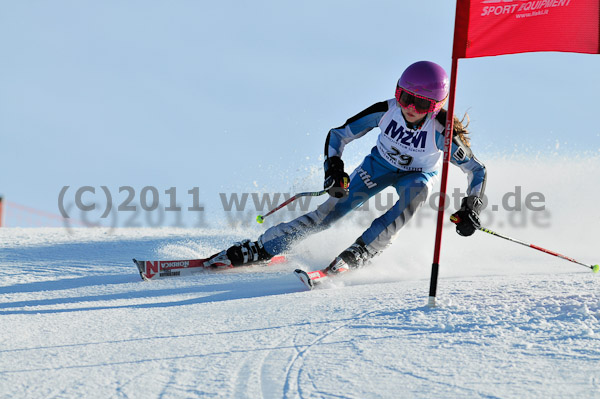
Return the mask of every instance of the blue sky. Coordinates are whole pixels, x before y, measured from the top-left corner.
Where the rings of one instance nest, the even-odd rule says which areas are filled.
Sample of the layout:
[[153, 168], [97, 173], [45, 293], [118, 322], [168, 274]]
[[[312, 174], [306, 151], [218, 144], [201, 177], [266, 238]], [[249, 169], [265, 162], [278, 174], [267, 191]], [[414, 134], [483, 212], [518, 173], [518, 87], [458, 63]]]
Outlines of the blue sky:
[[[175, 186], [184, 206], [192, 205], [186, 191], [198, 186], [201, 203], [218, 202], [218, 192], [248, 191], [253, 188], [288, 191], [310, 167], [318, 167], [327, 131], [373, 103], [393, 96], [395, 83], [406, 65], [425, 58], [450, 69], [455, 2], [439, 0], [423, 2], [373, 1], [132, 1], [36, 1], [0, 3], [0, 160], [2, 164], [0, 192], [8, 200], [57, 214], [57, 200], [61, 187], [108, 186], [120, 204], [125, 196], [117, 191], [120, 186], [133, 186], [138, 196], [142, 186], [156, 186], [166, 202], [164, 191]], [[460, 60], [455, 111], [470, 114], [474, 149], [480, 158], [505, 154], [541, 155], [555, 153], [596, 155], [600, 153], [600, 131], [595, 120], [600, 82], [600, 56], [563, 53], [535, 53]], [[348, 150], [348, 158], [361, 157], [375, 142], [375, 131]]]

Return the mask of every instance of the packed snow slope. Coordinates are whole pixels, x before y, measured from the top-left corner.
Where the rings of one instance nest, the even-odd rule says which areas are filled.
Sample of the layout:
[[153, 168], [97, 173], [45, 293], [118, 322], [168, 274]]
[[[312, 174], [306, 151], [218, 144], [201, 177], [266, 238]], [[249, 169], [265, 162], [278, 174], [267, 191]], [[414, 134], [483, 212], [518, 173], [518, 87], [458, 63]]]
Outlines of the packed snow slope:
[[[426, 307], [433, 246], [433, 218], [431, 209], [423, 209], [423, 218], [413, 220], [384, 254], [376, 258], [371, 266], [341, 277], [322, 289], [307, 292], [291, 271], [296, 268], [316, 269], [324, 266], [359, 235], [372, 212], [360, 212], [332, 229], [306, 239], [296, 246], [284, 265], [246, 268], [149, 282], [142, 281], [131, 259], [180, 259], [204, 257], [242, 238], [256, 238], [263, 228], [174, 229], [170, 228], [0, 229], [0, 398], [13, 398], [457, 398], [600, 398], [600, 277], [584, 267], [480, 232], [469, 238], [458, 237], [448, 225], [444, 233], [437, 308]], [[593, 264], [600, 262], [595, 225], [600, 221], [597, 205], [599, 164], [597, 156], [574, 160], [489, 160], [488, 202], [498, 207], [482, 218], [490, 228]], [[502, 197], [520, 187], [523, 199], [530, 193], [544, 194], [544, 211], [537, 196], [536, 210], [512, 210], [511, 196], [503, 206]], [[464, 177], [452, 177], [450, 187], [465, 187]]]

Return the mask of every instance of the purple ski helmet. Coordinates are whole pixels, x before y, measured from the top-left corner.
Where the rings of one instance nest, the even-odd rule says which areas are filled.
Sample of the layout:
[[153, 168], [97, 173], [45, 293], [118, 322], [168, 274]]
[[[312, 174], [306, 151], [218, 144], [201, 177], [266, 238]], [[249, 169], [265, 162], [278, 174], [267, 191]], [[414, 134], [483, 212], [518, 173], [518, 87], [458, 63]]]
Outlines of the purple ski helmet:
[[398, 81], [396, 93], [397, 100], [400, 96], [400, 92], [404, 90], [419, 97], [423, 97], [434, 101], [435, 105], [432, 111], [436, 115], [444, 104], [449, 92], [449, 79], [444, 69], [438, 64], [428, 61], [419, 61], [409, 66], [402, 74]]

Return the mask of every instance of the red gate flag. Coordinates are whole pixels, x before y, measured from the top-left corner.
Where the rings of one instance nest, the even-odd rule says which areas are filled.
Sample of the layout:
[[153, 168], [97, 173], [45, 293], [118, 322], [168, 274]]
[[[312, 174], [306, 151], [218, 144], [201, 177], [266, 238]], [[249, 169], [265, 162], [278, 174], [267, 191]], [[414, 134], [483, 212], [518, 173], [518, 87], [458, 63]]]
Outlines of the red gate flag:
[[469, 58], [528, 52], [553, 51], [600, 54], [600, 0], [457, 0], [453, 58]]
[[429, 295], [429, 307], [435, 306], [441, 247], [441, 242], [451, 144], [453, 135], [453, 120], [458, 59], [529, 52], [553, 51], [600, 54], [600, 0], [457, 0], [451, 75], [444, 145], [444, 160], [442, 170], [436, 234]]

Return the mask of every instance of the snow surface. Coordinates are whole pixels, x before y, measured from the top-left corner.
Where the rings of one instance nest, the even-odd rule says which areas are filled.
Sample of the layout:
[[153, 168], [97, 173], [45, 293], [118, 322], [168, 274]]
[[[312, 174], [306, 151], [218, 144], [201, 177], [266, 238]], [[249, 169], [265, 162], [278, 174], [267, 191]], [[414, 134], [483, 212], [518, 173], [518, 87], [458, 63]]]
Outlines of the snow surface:
[[[307, 292], [292, 273], [293, 268], [321, 268], [357, 237], [364, 226], [351, 220], [299, 243], [285, 265], [256, 267], [149, 282], [142, 281], [131, 259], [181, 259], [206, 256], [244, 237], [255, 238], [260, 231], [157, 228], [119, 229], [0, 228], [0, 398], [10, 398], [398, 398], [600, 398], [600, 278], [583, 267], [480, 232], [467, 239], [454, 234], [450, 225], [444, 233], [437, 308], [426, 307], [433, 242], [433, 217], [408, 225], [394, 244], [369, 267], [344, 276], [323, 289]], [[600, 218], [592, 204], [599, 193], [598, 187], [589, 185], [589, 175], [598, 176], [598, 158], [568, 164], [566, 171], [559, 162], [500, 160], [488, 162], [490, 202], [496, 202], [516, 179], [525, 192], [543, 191], [551, 220], [543, 228], [531, 222], [510, 225], [507, 212], [499, 211], [490, 227], [592, 264], [600, 261], [593, 226]]]

